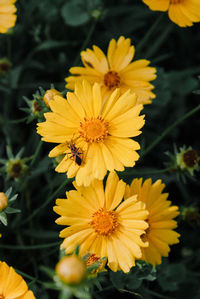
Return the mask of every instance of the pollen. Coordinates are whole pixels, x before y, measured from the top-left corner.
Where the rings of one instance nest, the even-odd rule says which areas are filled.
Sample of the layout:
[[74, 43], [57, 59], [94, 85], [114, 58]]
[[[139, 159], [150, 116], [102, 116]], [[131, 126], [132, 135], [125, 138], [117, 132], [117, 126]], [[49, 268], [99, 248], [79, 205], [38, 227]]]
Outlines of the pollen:
[[94, 118], [88, 119], [86, 118], [85, 117], [83, 122], [80, 122], [80, 128], [79, 132], [81, 137], [85, 139], [86, 142], [90, 143], [103, 141], [106, 137], [108, 134], [108, 126], [109, 126], [108, 122], [104, 121], [105, 120], [100, 117], [96, 117], [98, 118]]
[[192, 149], [187, 151], [183, 154], [183, 160], [186, 166], [190, 168], [194, 167], [198, 162], [199, 159], [198, 154], [195, 150]]
[[116, 212], [112, 211], [106, 211], [106, 210], [102, 208], [93, 214], [93, 215], [91, 223], [90, 223], [93, 228], [97, 234], [104, 236], [107, 236], [112, 234], [115, 230], [119, 224], [118, 221]]
[[117, 88], [120, 84], [120, 78], [117, 72], [113, 71], [110, 71], [104, 75], [104, 84], [109, 88], [107, 89]]

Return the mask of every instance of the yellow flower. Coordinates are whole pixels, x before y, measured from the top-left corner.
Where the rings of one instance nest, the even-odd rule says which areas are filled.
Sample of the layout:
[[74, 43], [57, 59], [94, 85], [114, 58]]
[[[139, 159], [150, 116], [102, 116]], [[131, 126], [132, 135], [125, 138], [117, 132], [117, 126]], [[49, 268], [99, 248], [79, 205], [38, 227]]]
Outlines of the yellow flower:
[[65, 79], [67, 83], [66, 87], [73, 90], [76, 82], [79, 82], [85, 79], [92, 83], [97, 82], [101, 84], [103, 96], [107, 96], [111, 94], [113, 90], [119, 87], [122, 93], [129, 89], [138, 96], [138, 103], [146, 104], [150, 104], [155, 96], [151, 90], [155, 87], [148, 82], [156, 78], [156, 69], [148, 66], [150, 62], [144, 59], [131, 62], [134, 56], [135, 50], [134, 46], [131, 46], [131, 41], [129, 38], [125, 39], [122, 35], [116, 42], [113, 38], [108, 45], [107, 58], [104, 54], [101, 49], [96, 46], [93, 46], [93, 50], [89, 49], [81, 52], [81, 57], [84, 67], [73, 67], [69, 70], [73, 75]]
[[78, 257], [74, 255], [69, 255], [71, 256], [66, 256], [61, 259], [56, 266], [56, 272], [59, 277], [61, 280], [62, 281], [68, 284], [79, 284], [84, 278], [86, 274], [86, 266], [82, 260]]
[[49, 157], [55, 157], [65, 153], [65, 156], [56, 168], [56, 172], [67, 172], [68, 177], [72, 177], [76, 176], [76, 181], [78, 185], [89, 185], [94, 178], [102, 180], [106, 174], [108, 169], [110, 171], [114, 170], [123, 171], [125, 167], [133, 167], [140, 156], [136, 152], [140, 147], [137, 142], [129, 138], [137, 136], [141, 133], [139, 130], [144, 124], [143, 116], [138, 116], [143, 105], [136, 105], [136, 96], [128, 91], [121, 96], [119, 89], [116, 89], [106, 101], [102, 100], [100, 85], [96, 82], [92, 87], [88, 81], [84, 81], [76, 84], [74, 93], [69, 92], [67, 95], [67, 100], [61, 97], [55, 96], [53, 101], [50, 101], [50, 107], [53, 112], [45, 113], [46, 122], [38, 123], [38, 133], [44, 137], [41, 139], [47, 142], [61, 143], [50, 152]]
[[14, 4], [17, 1], [15, 0], [0, 0], [0, 33], [5, 33], [7, 32], [9, 28], [13, 27], [15, 25], [16, 19], [17, 18], [15, 14], [14, 14], [16, 11], [17, 10]]
[[126, 185], [126, 192], [125, 197], [128, 198], [131, 196], [136, 195], [138, 200], [144, 202], [149, 213], [149, 215], [146, 221], [148, 222], [149, 226], [146, 231], [146, 234], [142, 235], [142, 241], [149, 241], [149, 246], [142, 249], [142, 257], [141, 259], [153, 265], [160, 264], [161, 262], [161, 257], [167, 257], [170, 250], [169, 245], [175, 244], [179, 242], [178, 238], [180, 235], [172, 229], [177, 228], [177, 222], [172, 219], [179, 214], [177, 206], [171, 206], [171, 202], [167, 200], [168, 194], [166, 193], [162, 193], [162, 191], [165, 186], [159, 179], [153, 185], [151, 179], [146, 179], [142, 185], [142, 178], [139, 179], [134, 179], [130, 186]]
[[122, 201], [125, 190], [125, 183], [119, 179], [115, 172], [111, 172], [107, 179], [106, 186], [104, 192], [103, 182], [99, 180], [94, 180], [89, 187], [79, 187], [74, 183], [77, 190], [70, 191], [66, 193], [67, 199], [57, 199], [54, 211], [61, 216], [56, 221], [57, 224], [69, 226], [61, 231], [60, 236], [65, 239], [60, 247], [65, 248], [67, 254], [73, 252], [78, 244], [80, 247], [79, 254], [82, 256], [88, 253], [94, 254], [101, 258], [108, 257], [108, 266], [114, 271], [121, 270], [125, 272], [129, 272], [130, 268], [135, 265], [135, 258], [141, 258], [141, 247], [149, 245], [141, 240], [140, 236], [144, 233], [148, 226], [147, 222], [143, 220], [147, 218], [148, 213], [145, 209], [145, 204], [138, 201], [136, 196], [132, 196], [125, 201]]
[[28, 290], [28, 287], [26, 283], [22, 277], [18, 274], [17, 274], [13, 268], [8, 266], [5, 262], [0, 262], [0, 298], [5, 299], [34, 299], [35, 297], [32, 291]]
[[175, 23], [179, 26], [182, 27], [192, 26], [194, 22], [200, 22], [200, 1], [198, 0], [142, 0], [144, 3], [148, 5], [151, 10], [162, 11], [168, 11], [169, 18]]

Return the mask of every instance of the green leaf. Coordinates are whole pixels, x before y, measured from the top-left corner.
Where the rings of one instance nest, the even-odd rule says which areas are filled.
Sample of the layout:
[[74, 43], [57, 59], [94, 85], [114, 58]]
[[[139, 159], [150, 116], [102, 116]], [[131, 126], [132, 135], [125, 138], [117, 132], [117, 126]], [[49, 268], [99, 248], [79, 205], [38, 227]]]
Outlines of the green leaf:
[[49, 276], [52, 280], [55, 275], [55, 271], [48, 267], [44, 266], [40, 266], [40, 270], [42, 271], [48, 276]]
[[110, 272], [110, 277], [111, 281], [116, 289], [124, 289], [126, 276], [122, 271], [119, 271], [115, 272]]
[[137, 289], [141, 286], [142, 282], [142, 280], [137, 277], [136, 273], [131, 273], [133, 274], [128, 275], [126, 286], [128, 289], [133, 290]]
[[90, 18], [88, 11], [82, 0], [71, 0], [64, 4], [61, 11], [62, 17], [63, 17], [66, 24], [72, 26], [79, 26], [84, 24], [88, 22]]
[[9, 199], [9, 203], [13, 202], [17, 199], [18, 195], [19, 194], [16, 194]]
[[163, 265], [163, 268], [160, 269], [162, 269], [158, 274], [158, 281], [160, 285], [164, 291], [174, 291], [178, 289], [180, 283], [181, 283], [185, 280], [186, 276], [186, 269], [184, 265], [182, 264], [173, 264], [169, 265]]
[[6, 213], [2, 211], [1, 213], [0, 211], [0, 220], [6, 227], [7, 225], [7, 217]]
[[43, 51], [57, 48], [65, 46], [69, 44], [68, 42], [62, 41], [63, 42], [59, 41], [53, 40], [50, 40], [46, 41], [42, 43], [37, 47], [34, 49], [34, 53], [41, 51]]
[[12, 191], [12, 187], [10, 187], [5, 193], [5, 194], [9, 199], [10, 194], [11, 196]]
[[10, 214], [17, 213], [21, 212], [21, 210], [9, 207], [7, 207], [4, 211], [6, 212], [4, 213]]

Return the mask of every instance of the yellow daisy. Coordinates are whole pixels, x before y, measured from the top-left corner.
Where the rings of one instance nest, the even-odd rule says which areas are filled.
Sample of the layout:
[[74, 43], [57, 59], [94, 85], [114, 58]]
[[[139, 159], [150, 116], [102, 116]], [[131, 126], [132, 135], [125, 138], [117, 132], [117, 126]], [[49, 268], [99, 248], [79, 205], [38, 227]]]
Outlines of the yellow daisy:
[[45, 114], [46, 122], [38, 123], [38, 133], [43, 136], [42, 140], [49, 142], [60, 143], [49, 154], [50, 158], [65, 154], [65, 156], [56, 168], [56, 172], [66, 172], [69, 178], [76, 176], [76, 181], [78, 185], [89, 185], [94, 178], [102, 180], [106, 174], [108, 169], [110, 171], [114, 170], [123, 171], [125, 166], [129, 167], [133, 167], [139, 156], [136, 152], [140, 147], [138, 143], [130, 138], [141, 134], [139, 130], [144, 124], [143, 116], [138, 116], [143, 105], [136, 105], [136, 96], [129, 91], [121, 95], [119, 89], [116, 89], [106, 101], [103, 102], [100, 85], [96, 82], [92, 87], [88, 81], [84, 81], [76, 84], [74, 93], [67, 93], [67, 100], [59, 96], [55, 96], [53, 101], [48, 102], [52, 111]]
[[93, 46], [93, 50], [89, 49], [81, 52], [81, 57], [84, 67], [72, 67], [70, 71], [72, 75], [65, 79], [67, 83], [66, 87], [73, 90], [76, 82], [85, 79], [92, 83], [97, 82], [101, 84], [103, 96], [107, 96], [111, 94], [113, 90], [119, 87], [122, 93], [129, 89], [138, 96], [138, 103], [146, 104], [150, 104], [155, 95], [151, 90], [155, 87], [148, 82], [156, 78], [156, 69], [148, 66], [150, 62], [144, 59], [131, 62], [134, 56], [135, 50], [134, 45], [131, 46], [131, 41], [129, 38], [125, 39], [122, 35], [116, 42], [113, 38], [108, 45], [107, 58], [104, 54], [101, 49], [96, 46]]
[[192, 26], [194, 22], [200, 22], [200, 1], [198, 0], [142, 0], [144, 3], [148, 5], [151, 10], [162, 11], [168, 11], [169, 18], [175, 23], [179, 26], [182, 27]]
[[60, 237], [65, 238], [61, 247], [66, 249], [66, 253], [72, 253], [75, 249], [77, 245], [80, 245], [80, 255], [82, 256], [88, 253], [92, 253], [100, 257], [108, 257], [108, 266], [114, 271], [121, 270], [125, 272], [129, 272], [130, 268], [135, 265], [135, 258], [140, 258], [142, 254], [140, 248], [149, 244], [142, 241], [140, 237], [148, 226], [147, 222], [143, 220], [147, 218], [148, 213], [145, 209], [145, 204], [141, 202], [137, 201], [137, 196], [132, 196], [125, 201], [122, 201], [125, 190], [125, 183], [119, 179], [115, 172], [111, 172], [108, 176], [104, 192], [103, 182], [99, 180], [95, 180], [89, 187], [79, 187], [74, 183], [77, 190], [70, 191], [66, 193], [67, 199], [57, 199], [54, 211], [61, 216], [56, 221], [57, 224], [69, 226], [61, 231]]
[[170, 250], [169, 245], [175, 244], [179, 242], [178, 238], [180, 235], [172, 229], [177, 228], [177, 222], [172, 219], [179, 214], [177, 206], [171, 206], [171, 201], [167, 201], [168, 193], [162, 193], [162, 191], [165, 186], [159, 179], [153, 185], [151, 179], [146, 179], [142, 185], [142, 178], [139, 179], [134, 179], [130, 186], [126, 185], [126, 192], [125, 197], [128, 198], [131, 196], [136, 195], [138, 200], [144, 202], [149, 213], [147, 220], [149, 226], [146, 231], [146, 234], [142, 235], [142, 241], [149, 241], [149, 246], [142, 249], [142, 257], [141, 259], [153, 265], [160, 264], [161, 262], [161, 257], [167, 257]]
[[5, 33], [7, 32], [9, 28], [14, 27], [16, 20], [17, 17], [16, 17], [15, 13], [17, 9], [16, 8], [14, 4], [17, 1], [15, 0], [0, 0], [0, 33]]
[[26, 283], [22, 277], [18, 274], [17, 274], [13, 268], [8, 266], [5, 262], [0, 262], [0, 298], [5, 299], [34, 299], [35, 297], [32, 291], [28, 290], [28, 287]]

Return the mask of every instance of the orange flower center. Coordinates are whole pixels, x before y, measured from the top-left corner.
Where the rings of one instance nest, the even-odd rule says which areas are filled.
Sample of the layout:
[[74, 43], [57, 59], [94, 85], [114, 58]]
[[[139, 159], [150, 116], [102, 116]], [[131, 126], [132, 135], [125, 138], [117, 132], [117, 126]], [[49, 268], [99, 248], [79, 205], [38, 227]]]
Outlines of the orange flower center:
[[104, 75], [104, 83], [108, 88], [109, 89], [115, 88], [119, 86], [120, 82], [120, 78], [117, 72], [113, 71], [110, 71]]
[[186, 166], [191, 168], [195, 166], [198, 162], [199, 156], [198, 158], [198, 153], [194, 150], [189, 150], [183, 154], [183, 160], [186, 165]]
[[80, 128], [79, 132], [81, 137], [85, 139], [85, 141], [89, 143], [98, 142], [104, 140], [108, 133], [108, 122], [104, 121], [105, 120], [100, 117], [96, 117], [98, 118], [94, 118], [88, 119], [86, 118], [85, 117], [83, 122], [80, 122]]
[[93, 218], [90, 224], [94, 228], [95, 232], [99, 234], [100, 235], [107, 236], [113, 233], [118, 225], [119, 225], [116, 213], [113, 211], [107, 211], [102, 208], [93, 214], [92, 218]]
[[178, 4], [182, 2], [182, 0], [170, 0], [170, 4]]
[[4, 295], [0, 294], [0, 299], [5, 299]]

